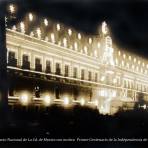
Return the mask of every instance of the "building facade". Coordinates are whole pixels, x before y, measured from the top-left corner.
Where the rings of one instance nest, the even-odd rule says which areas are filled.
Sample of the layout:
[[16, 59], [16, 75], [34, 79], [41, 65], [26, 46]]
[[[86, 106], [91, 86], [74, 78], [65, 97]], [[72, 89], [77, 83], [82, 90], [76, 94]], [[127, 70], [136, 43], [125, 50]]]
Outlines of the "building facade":
[[138, 56], [121, 49], [120, 51], [113, 43], [107, 24], [104, 21], [99, 28], [99, 34], [93, 35], [88, 35], [81, 33], [62, 24], [53, 22], [46, 19], [41, 19], [40, 27], [37, 26], [37, 23], [32, 24], [36, 16], [29, 12], [26, 16], [25, 20], [21, 21], [17, 24], [11, 27], [8, 26], [6, 35], [7, 41], [7, 66], [9, 85], [9, 104], [12, 105], [18, 104], [40, 106], [48, 106], [53, 103], [69, 106], [76, 104], [85, 105], [98, 108], [101, 113], [113, 113], [117, 111], [119, 107], [123, 107], [125, 103], [131, 104], [131, 109], [136, 101], [138, 101], [138, 97], [141, 93], [146, 101], [148, 98], [148, 61]]

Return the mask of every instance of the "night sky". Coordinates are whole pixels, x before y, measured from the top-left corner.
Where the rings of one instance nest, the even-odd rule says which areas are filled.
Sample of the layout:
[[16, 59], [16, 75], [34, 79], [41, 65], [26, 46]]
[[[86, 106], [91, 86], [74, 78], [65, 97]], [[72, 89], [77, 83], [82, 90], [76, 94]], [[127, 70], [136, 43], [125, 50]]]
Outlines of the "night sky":
[[148, 59], [148, 1], [144, 0], [13, 0], [8, 1], [12, 3], [17, 1], [20, 8], [19, 13], [20, 16], [24, 16], [21, 13], [26, 11], [31, 10], [35, 11], [44, 16], [47, 16], [65, 24], [73, 27], [77, 30], [90, 34], [95, 34], [97, 29], [98, 24], [105, 20], [109, 26], [111, 31], [114, 44], [115, 44], [122, 49], [131, 51], [146, 57]]

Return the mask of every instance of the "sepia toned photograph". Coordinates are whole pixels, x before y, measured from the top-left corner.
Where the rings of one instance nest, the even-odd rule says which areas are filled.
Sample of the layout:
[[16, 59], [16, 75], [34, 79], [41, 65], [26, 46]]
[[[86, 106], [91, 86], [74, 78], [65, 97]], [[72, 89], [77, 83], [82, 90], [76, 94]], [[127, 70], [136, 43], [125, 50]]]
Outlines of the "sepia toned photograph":
[[63, 145], [71, 144], [67, 147], [104, 148], [144, 148], [148, 143], [148, 39], [148, 1], [144, 0], [43, 0], [0, 0], [0, 118], [0, 147], [9, 148], [4, 145], [12, 146], [15, 143], [17, 145], [30, 143], [40, 145], [56, 144], [52, 147], [61, 147]]

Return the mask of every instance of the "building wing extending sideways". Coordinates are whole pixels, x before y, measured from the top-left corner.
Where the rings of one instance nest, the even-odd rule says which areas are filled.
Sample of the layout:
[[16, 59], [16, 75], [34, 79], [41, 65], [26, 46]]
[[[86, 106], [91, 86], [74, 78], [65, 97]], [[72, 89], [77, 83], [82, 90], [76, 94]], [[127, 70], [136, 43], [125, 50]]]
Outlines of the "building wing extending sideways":
[[38, 17], [32, 13], [27, 13], [24, 19], [20, 21], [15, 25], [10, 27], [9, 20], [16, 18], [10, 16], [8, 16], [6, 24], [7, 28], [7, 32], [6, 36], [7, 40], [7, 67], [9, 82], [9, 104], [11, 105], [18, 104], [27, 105], [31, 104], [40, 106], [44, 105], [47, 106], [53, 103], [63, 104], [69, 106], [75, 104], [87, 105], [93, 107], [97, 107], [101, 113], [112, 113], [116, 111], [118, 107], [122, 107], [125, 103], [131, 105], [128, 107], [133, 107], [133, 105], [138, 99], [141, 94], [146, 101], [148, 98], [148, 60], [142, 58], [138, 56], [119, 49], [112, 44], [112, 41], [107, 24], [104, 22], [100, 25], [99, 34], [93, 35], [87, 35], [68, 27], [61, 23], [57, 23], [46, 18]]

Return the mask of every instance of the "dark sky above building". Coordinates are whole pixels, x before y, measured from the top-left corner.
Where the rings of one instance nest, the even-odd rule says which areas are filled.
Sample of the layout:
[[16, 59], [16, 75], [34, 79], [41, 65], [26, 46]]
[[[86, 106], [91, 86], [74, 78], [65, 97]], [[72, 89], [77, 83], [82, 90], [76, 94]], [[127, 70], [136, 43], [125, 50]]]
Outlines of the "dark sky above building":
[[22, 16], [22, 12], [28, 11], [29, 10], [33, 10], [45, 16], [48, 16], [54, 19], [62, 22], [75, 28], [76, 29], [89, 34], [95, 34], [97, 29], [98, 24], [105, 20], [108, 24], [112, 33], [113, 41], [116, 45], [122, 49], [131, 51], [142, 55], [148, 58], [148, 0], [6, 0], [12, 3], [17, 1], [20, 8], [19, 16]]

